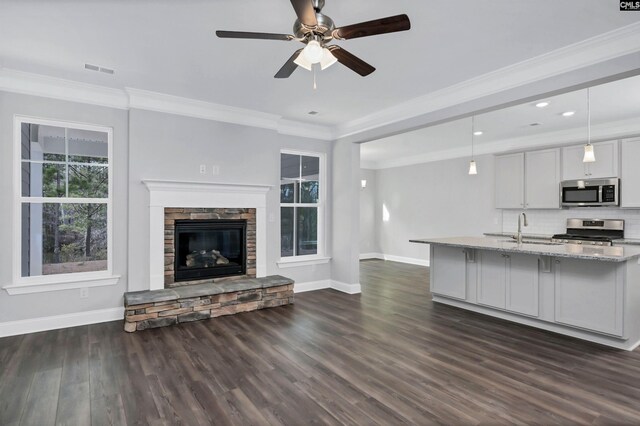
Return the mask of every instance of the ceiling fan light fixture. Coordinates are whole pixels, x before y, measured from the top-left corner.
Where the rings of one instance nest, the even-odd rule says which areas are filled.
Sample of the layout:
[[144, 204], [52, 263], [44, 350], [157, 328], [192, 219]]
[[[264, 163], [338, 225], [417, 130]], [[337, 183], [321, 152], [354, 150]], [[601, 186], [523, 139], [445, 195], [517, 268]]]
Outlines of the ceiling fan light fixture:
[[295, 64], [309, 71], [313, 70], [312, 69], [312, 63], [307, 60], [305, 56], [303, 50], [294, 61]]
[[321, 44], [316, 40], [312, 40], [307, 43], [305, 48], [303, 49], [302, 54], [309, 63], [313, 64], [320, 63], [323, 58], [324, 54], [324, 50]]
[[321, 65], [321, 69], [324, 70], [328, 68], [337, 62], [337, 58], [333, 55], [329, 49], [325, 48], [323, 50], [323, 56], [320, 63]]

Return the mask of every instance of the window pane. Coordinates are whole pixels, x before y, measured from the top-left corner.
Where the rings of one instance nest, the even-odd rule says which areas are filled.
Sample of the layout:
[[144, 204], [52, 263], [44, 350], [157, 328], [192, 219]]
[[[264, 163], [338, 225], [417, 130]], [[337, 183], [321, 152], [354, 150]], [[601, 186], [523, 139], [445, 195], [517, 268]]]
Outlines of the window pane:
[[39, 161], [43, 160], [56, 161], [65, 161], [65, 129], [60, 127], [47, 126], [27, 123], [23, 123], [21, 129], [21, 145], [22, 159]]
[[301, 157], [298, 155], [285, 154], [281, 154], [281, 180], [292, 179], [300, 179], [300, 163]]
[[305, 180], [319, 180], [319, 157], [302, 156], [302, 175], [301, 177]]
[[107, 269], [107, 204], [88, 204], [24, 203], [22, 210], [22, 277], [80, 272], [103, 271]]
[[297, 183], [292, 182], [292, 183], [281, 184], [281, 203], [292, 203], [296, 202], [296, 192]]
[[307, 181], [301, 183], [301, 203], [318, 203], [319, 193], [319, 185], [318, 181]]
[[104, 132], [100, 132], [76, 129], [67, 129], [69, 162], [92, 163], [106, 164], [108, 157], [108, 134]]
[[294, 256], [294, 207], [281, 207], [281, 257]]
[[308, 255], [317, 254], [317, 208], [313, 207], [296, 208], [297, 212], [297, 255]]
[[61, 164], [36, 163], [22, 162], [22, 196], [39, 197], [62, 197], [66, 196], [65, 166]]
[[108, 198], [108, 168], [103, 166], [91, 166], [70, 164], [68, 168], [69, 178], [69, 197], [82, 198]]

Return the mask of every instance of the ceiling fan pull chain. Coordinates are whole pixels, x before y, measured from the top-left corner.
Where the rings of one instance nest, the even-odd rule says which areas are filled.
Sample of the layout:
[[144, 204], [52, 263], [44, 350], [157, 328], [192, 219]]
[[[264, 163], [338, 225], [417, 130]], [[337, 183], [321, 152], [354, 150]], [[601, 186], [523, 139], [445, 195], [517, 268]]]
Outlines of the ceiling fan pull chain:
[[313, 89], [316, 90], [317, 90], [316, 70], [316, 66], [311, 65], [313, 66]]

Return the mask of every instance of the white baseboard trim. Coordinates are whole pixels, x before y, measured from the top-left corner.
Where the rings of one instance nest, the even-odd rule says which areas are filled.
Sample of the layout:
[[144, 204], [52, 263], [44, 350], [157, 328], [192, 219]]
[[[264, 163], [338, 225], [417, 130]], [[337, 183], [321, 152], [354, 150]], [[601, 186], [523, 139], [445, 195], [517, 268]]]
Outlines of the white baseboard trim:
[[318, 290], [324, 289], [331, 288], [331, 280], [326, 280], [316, 281], [301, 283], [294, 283], [294, 293], [300, 293]]
[[52, 316], [13, 321], [0, 323], [0, 337], [5, 337], [38, 332], [78, 326], [120, 320], [124, 320], [124, 307], [112, 308]]
[[405, 257], [390, 255], [379, 253], [366, 253], [360, 255], [360, 260], [374, 259], [378, 259], [397, 262], [422, 266], [429, 266], [431, 262], [427, 259], [422, 259]]
[[331, 288], [348, 294], [357, 294], [361, 293], [361, 287], [360, 283], [354, 284], [348, 284], [333, 280], [331, 280]]
[[363, 253], [365, 254], [360, 254], [360, 260], [376, 259], [380, 259], [384, 260], [384, 254], [380, 253]]

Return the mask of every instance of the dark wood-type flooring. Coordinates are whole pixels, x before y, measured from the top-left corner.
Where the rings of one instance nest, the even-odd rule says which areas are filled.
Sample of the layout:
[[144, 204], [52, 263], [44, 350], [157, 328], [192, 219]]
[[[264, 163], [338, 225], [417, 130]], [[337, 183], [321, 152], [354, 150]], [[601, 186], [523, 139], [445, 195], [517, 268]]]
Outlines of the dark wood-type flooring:
[[428, 292], [427, 268], [382, 261], [362, 261], [361, 265], [363, 294], [350, 296], [330, 289], [297, 295], [295, 305], [131, 334], [123, 332], [121, 321], [0, 339], [0, 425], [177, 424], [193, 425], [204, 424], [401, 424], [640, 424], [640, 351], [623, 352], [433, 303]]

